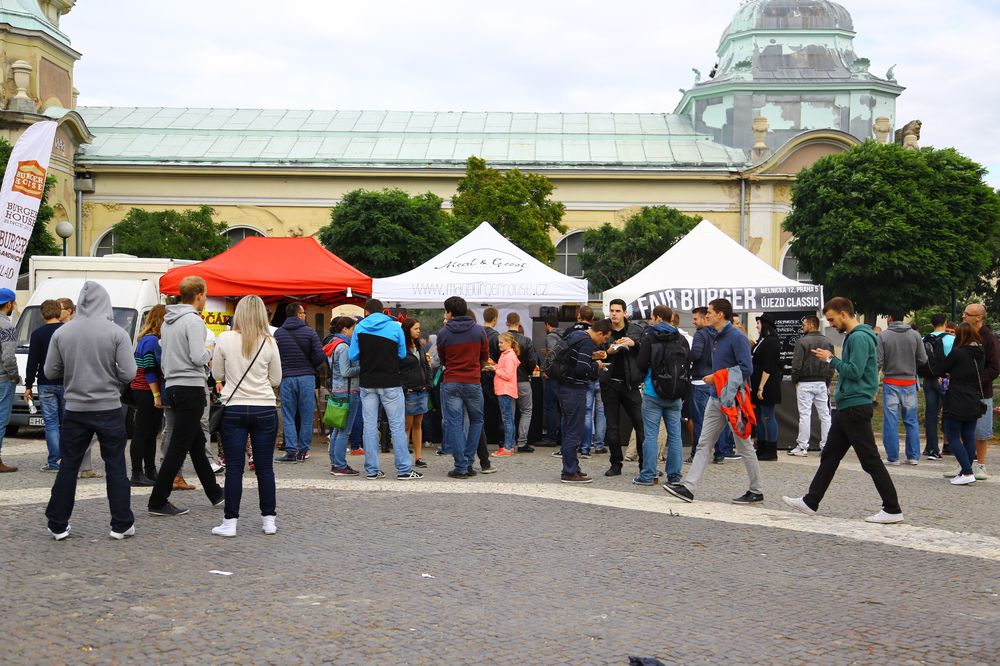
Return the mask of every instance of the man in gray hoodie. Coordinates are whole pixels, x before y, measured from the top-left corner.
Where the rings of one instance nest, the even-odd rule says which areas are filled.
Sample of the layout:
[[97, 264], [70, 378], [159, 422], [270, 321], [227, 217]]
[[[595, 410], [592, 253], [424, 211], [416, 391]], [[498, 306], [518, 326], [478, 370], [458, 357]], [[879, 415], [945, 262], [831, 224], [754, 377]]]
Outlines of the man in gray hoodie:
[[78, 474], [84, 454], [96, 433], [105, 464], [107, 493], [111, 515], [111, 537], [119, 540], [134, 535], [134, 517], [130, 505], [130, 484], [127, 476], [124, 452], [126, 443], [125, 419], [120, 400], [121, 385], [130, 381], [136, 376], [137, 368], [129, 335], [114, 323], [110, 298], [106, 290], [95, 282], [87, 281], [79, 296], [76, 317], [53, 333], [44, 365], [45, 377], [63, 380], [65, 407], [60, 436], [61, 462], [46, 510], [49, 531], [57, 541], [69, 535]]
[[205, 455], [206, 440], [201, 425], [201, 418], [206, 406], [206, 367], [211, 357], [206, 345], [207, 330], [201, 315], [207, 299], [207, 286], [203, 278], [191, 275], [181, 281], [179, 287], [181, 304], [167, 306], [161, 333], [161, 364], [165, 385], [166, 400], [174, 410], [174, 429], [148, 502], [148, 513], [157, 516], [173, 516], [187, 513], [187, 509], [178, 508], [168, 501], [174, 481], [186, 456], [190, 454], [191, 462], [211, 503], [215, 506], [223, 506], [224, 494]]
[[902, 411], [906, 435], [905, 448], [907, 464], [917, 465], [920, 457], [920, 445], [919, 424], [917, 416], [917, 367], [927, 362], [926, 352], [920, 334], [903, 321], [905, 313], [901, 308], [892, 308], [888, 313], [888, 328], [878, 336], [877, 351], [877, 361], [883, 376], [883, 444], [889, 465], [899, 465], [899, 447], [898, 414]]

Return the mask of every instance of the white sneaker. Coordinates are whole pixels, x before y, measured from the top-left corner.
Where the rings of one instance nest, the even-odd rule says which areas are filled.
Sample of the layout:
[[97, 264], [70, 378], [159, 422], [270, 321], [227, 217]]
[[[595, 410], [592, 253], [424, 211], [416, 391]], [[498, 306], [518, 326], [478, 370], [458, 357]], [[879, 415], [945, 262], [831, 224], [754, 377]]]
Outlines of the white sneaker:
[[784, 496], [782, 496], [783, 501], [791, 507], [807, 515], [812, 516], [816, 515], [816, 511], [810, 508], [801, 497], [795, 498]]
[[961, 475], [961, 468], [959, 467], [944, 473], [943, 472], [943, 477], [948, 478], [952, 478]]
[[220, 525], [212, 529], [212, 534], [225, 537], [236, 537], [237, 523], [238, 519], [226, 519], [225, 517]]
[[877, 514], [872, 515], [865, 518], [865, 521], [870, 523], [887, 524], [900, 523], [904, 521], [904, 517], [902, 513], [896, 514], [890, 514], [881, 509]]
[[271, 515], [269, 516], [262, 516], [262, 532], [266, 535], [275, 535], [277, 530], [276, 525], [276, 516]]
[[111, 530], [109, 534], [110, 538], [117, 540], [122, 540], [126, 538], [134, 536], [136, 532], [134, 524], [128, 528], [128, 529], [121, 533]]
[[951, 479], [950, 483], [953, 485], [966, 485], [970, 484], [975, 483], [977, 479], [973, 474], [965, 475], [960, 474]]
[[788, 451], [787, 454], [791, 456], [804, 457], [808, 457], [808, 450], [797, 446]]
[[56, 541], [62, 540], [67, 538], [70, 534], [71, 526], [67, 524], [66, 530], [61, 533], [56, 533], [49, 529], [49, 532]]
[[883, 461], [886, 466], [900, 466], [901, 462], [897, 459], [898, 460], [892, 461], [887, 459]]
[[919, 459], [907, 459], [906, 461], [908, 465], [918, 465], [919, 461]]
[[974, 478], [977, 480], [986, 480], [989, 478], [984, 463], [977, 463], [979, 462], [973, 464]]

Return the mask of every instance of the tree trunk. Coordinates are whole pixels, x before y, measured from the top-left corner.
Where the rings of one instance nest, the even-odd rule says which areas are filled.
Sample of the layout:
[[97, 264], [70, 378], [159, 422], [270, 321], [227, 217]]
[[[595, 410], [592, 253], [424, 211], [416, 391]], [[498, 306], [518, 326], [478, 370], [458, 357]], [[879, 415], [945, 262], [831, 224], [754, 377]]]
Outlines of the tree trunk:
[[867, 324], [873, 328], [876, 326], [878, 314], [877, 310], [865, 310], [864, 315], [864, 321], [863, 323]]

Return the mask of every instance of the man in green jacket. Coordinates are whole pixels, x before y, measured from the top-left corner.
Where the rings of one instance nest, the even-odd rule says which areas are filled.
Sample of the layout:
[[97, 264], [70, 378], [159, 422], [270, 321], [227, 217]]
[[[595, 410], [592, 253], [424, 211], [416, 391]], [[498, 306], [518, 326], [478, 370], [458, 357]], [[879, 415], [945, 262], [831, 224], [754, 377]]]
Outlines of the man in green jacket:
[[872, 428], [873, 406], [872, 397], [876, 394], [878, 385], [878, 370], [875, 333], [869, 325], [858, 323], [852, 301], [842, 297], [834, 297], [824, 305], [824, 315], [830, 324], [845, 335], [842, 347], [842, 358], [836, 358], [830, 350], [816, 349], [811, 352], [820, 360], [831, 363], [839, 376], [835, 397], [837, 406], [826, 446], [822, 452], [819, 467], [804, 498], [783, 497], [784, 501], [797, 510], [808, 515], [815, 515], [843, 457], [849, 448], [853, 447], [864, 470], [870, 475], [882, 500], [882, 510], [864, 520], [874, 523], [898, 523], [904, 520], [898, 501], [895, 487], [877, 449]]

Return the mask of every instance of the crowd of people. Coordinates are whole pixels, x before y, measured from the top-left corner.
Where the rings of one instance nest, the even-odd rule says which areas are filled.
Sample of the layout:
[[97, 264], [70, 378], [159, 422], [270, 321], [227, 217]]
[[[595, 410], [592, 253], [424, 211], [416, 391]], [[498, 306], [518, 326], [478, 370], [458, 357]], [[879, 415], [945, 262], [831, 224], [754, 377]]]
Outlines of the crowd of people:
[[[631, 482], [640, 486], [660, 485], [672, 497], [691, 503], [710, 462], [740, 459], [747, 474], [747, 489], [732, 502], [753, 505], [765, 500], [760, 462], [778, 458], [776, 406], [781, 400], [782, 364], [775, 320], [766, 313], [756, 318], [757, 338], [753, 343], [725, 298], [691, 312], [696, 329], [692, 336], [679, 327], [679, 315], [663, 304], [653, 308], [648, 322], [629, 319], [624, 301], [611, 301], [607, 319], [596, 319], [590, 306], [579, 307], [577, 321], [563, 332], [554, 316], [545, 320], [546, 344], [537, 350], [513, 311], [506, 317], [507, 331], [497, 332], [498, 310], [486, 308], [481, 326], [462, 297], [444, 300], [444, 325], [425, 347], [418, 320], [389, 316], [380, 300], [368, 299], [362, 318], [335, 317], [325, 342], [306, 324], [303, 306], [291, 303], [281, 328], [273, 328], [264, 302], [254, 295], [239, 299], [230, 328], [211, 343], [201, 316], [208, 288], [200, 277], [188, 277], [180, 284], [180, 303], [151, 309], [133, 348], [127, 334], [113, 323], [107, 291], [93, 281], [83, 287], [76, 319], [59, 327], [55, 307], [42, 307], [47, 323], [31, 337], [39, 387], [57, 382], [66, 397], [55, 451], [50, 443], [48, 464], [58, 470], [47, 512], [49, 532], [58, 540], [68, 536], [77, 476], [91, 440], [95, 435], [105, 460], [113, 539], [134, 535], [128, 486], [152, 485], [146, 509], [153, 516], [178, 516], [188, 511], [170, 502], [185, 458], [189, 458], [210, 503], [225, 509], [214, 535], [236, 536], [247, 456], [256, 475], [263, 533], [277, 533], [274, 463], [307, 461], [312, 440], [317, 376], [328, 376], [330, 396], [346, 406], [346, 417], [329, 430], [329, 472], [337, 476], [361, 476], [347, 462], [354, 420], [363, 419], [362, 446], [365, 479], [385, 479], [378, 453], [390, 442], [396, 480], [422, 480], [425, 415], [436, 407], [441, 411], [440, 454], [454, 461], [446, 477], [458, 480], [495, 472], [497, 459], [536, 451], [528, 439], [532, 415], [532, 376], [540, 374], [544, 383], [544, 437], [537, 445], [557, 447], [563, 484], [586, 484], [594, 481], [579, 464], [602, 450], [609, 454], [608, 478], [621, 475], [633, 434], [640, 471]], [[822, 315], [844, 338], [839, 359], [815, 315], [804, 316], [790, 367], [800, 416], [793, 456], [809, 455], [813, 409], [819, 415], [820, 464], [806, 495], [783, 500], [802, 513], [815, 514], [846, 451], [853, 447], [882, 499], [882, 510], [865, 519], [880, 524], [904, 520], [887, 466], [900, 464], [896, 412], [903, 413], [906, 461], [915, 465], [920, 457], [915, 406], [918, 380], [928, 395], [926, 457], [939, 460], [937, 407], [943, 409], [945, 441], [960, 466], [949, 475], [953, 485], [966, 485], [985, 478], [986, 443], [992, 436], [992, 383], [1000, 373], [1000, 346], [980, 304], [969, 304], [953, 334], [942, 316], [933, 318], [934, 332], [922, 338], [893, 311], [882, 335], [858, 321], [851, 301], [835, 297], [825, 304]], [[223, 406], [218, 423], [226, 481], [221, 487], [208, 453], [209, 390], [214, 383]], [[131, 450], [132, 480], [126, 475], [124, 414], [120, 406], [120, 384], [129, 384], [137, 415]], [[886, 459], [878, 452], [871, 421], [881, 387]], [[171, 414], [160, 463], [156, 468], [156, 438], [163, 412]], [[491, 453], [483, 424], [493, 417], [503, 437]], [[683, 429], [691, 433], [691, 463], [684, 474]], [[285, 453], [273, 459], [279, 428]], [[829, 389], [836, 373], [835, 409], [831, 412]], [[666, 430], [665, 451], [658, 445], [661, 420]]]

